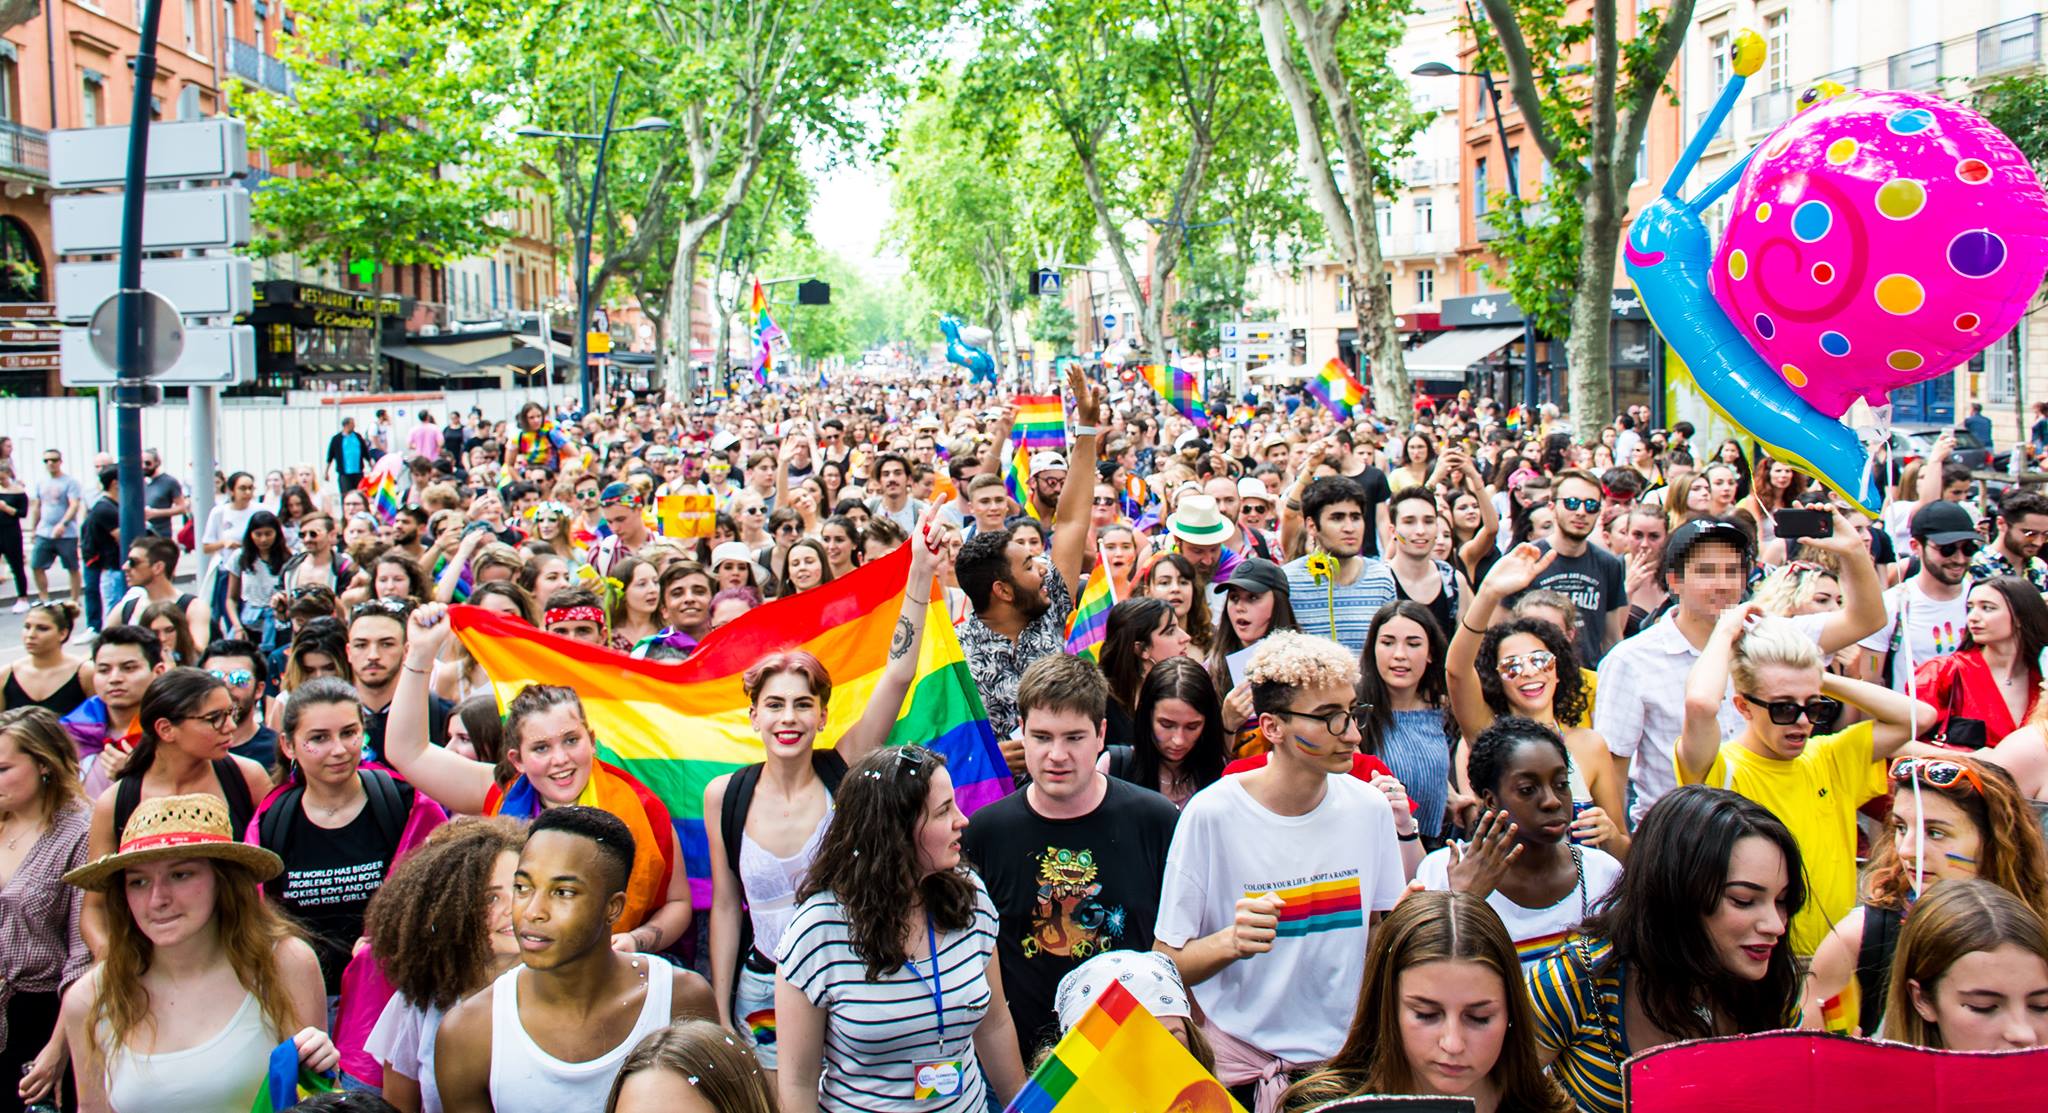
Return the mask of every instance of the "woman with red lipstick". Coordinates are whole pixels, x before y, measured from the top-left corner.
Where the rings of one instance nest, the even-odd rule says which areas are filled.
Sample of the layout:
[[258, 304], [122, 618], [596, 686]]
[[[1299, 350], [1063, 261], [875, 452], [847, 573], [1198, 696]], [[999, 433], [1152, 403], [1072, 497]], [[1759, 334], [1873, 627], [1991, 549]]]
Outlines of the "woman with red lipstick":
[[1291, 1086], [1281, 1101], [1283, 1110], [1306, 1111], [1328, 1102], [1368, 1095], [1439, 1095], [1472, 1099], [1476, 1113], [1570, 1113], [1573, 1101], [1543, 1069], [1532, 1008], [1508, 933], [1484, 901], [1462, 892], [1424, 892], [1407, 895], [1373, 931], [1355, 1016], [1341, 1049], [1322, 1068]]
[[1630, 1057], [1681, 1040], [1761, 1032], [1789, 1026], [1796, 1014], [1798, 977], [1787, 928], [1807, 897], [1799, 847], [1784, 824], [1760, 805], [1726, 790], [1687, 785], [1660, 798], [1638, 827], [1628, 869], [1577, 932], [1527, 974], [1541, 1056], [1583, 1113], [1623, 1113], [1622, 1064]]

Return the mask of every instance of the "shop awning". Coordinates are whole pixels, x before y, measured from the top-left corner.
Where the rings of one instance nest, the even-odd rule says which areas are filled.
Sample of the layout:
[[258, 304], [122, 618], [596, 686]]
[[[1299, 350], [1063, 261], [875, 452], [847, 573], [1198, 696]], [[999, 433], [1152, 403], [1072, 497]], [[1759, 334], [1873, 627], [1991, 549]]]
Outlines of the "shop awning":
[[474, 361], [469, 366], [480, 371], [500, 367], [509, 367], [523, 371], [532, 371], [543, 367], [546, 362], [546, 354], [537, 347], [520, 346], [503, 353]]
[[437, 352], [409, 345], [385, 345], [382, 352], [385, 356], [410, 364], [427, 373], [443, 377], [473, 377], [488, 372]]
[[1521, 327], [1454, 328], [1438, 335], [1405, 354], [1404, 365], [1414, 378], [1423, 380], [1462, 381], [1469, 368], [1522, 336]]

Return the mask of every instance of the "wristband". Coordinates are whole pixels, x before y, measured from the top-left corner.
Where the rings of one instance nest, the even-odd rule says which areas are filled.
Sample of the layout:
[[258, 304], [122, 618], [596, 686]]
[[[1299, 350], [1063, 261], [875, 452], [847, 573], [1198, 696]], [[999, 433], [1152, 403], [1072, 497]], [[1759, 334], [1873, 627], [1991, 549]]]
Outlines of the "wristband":
[[1474, 627], [1461, 616], [1459, 621], [1461, 626], [1466, 630], [1482, 637], [1486, 634], [1487, 630]]
[[1098, 434], [1098, 427], [1091, 425], [1078, 425], [1072, 428], [1073, 435], [1077, 437], [1084, 436], [1094, 436]]
[[1397, 833], [1397, 841], [1404, 842], [1411, 842], [1418, 841], [1420, 837], [1419, 828], [1406, 834]]

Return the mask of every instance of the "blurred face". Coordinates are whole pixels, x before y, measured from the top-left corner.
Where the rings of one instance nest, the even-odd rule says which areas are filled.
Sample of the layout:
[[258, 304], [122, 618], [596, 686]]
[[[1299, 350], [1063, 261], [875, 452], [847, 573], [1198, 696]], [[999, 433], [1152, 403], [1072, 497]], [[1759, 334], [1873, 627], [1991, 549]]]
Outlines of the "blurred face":
[[246, 507], [254, 497], [255, 491], [255, 484], [253, 478], [248, 476], [238, 476], [230, 488], [229, 494], [237, 508]]
[[355, 777], [360, 764], [365, 733], [361, 711], [353, 701], [310, 705], [298, 719], [294, 733], [280, 738], [280, 749], [285, 756], [297, 762], [302, 775], [329, 788], [341, 788]]
[[1046, 506], [1052, 506], [1057, 503], [1062, 492], [1066, 476], [1065, 470], [1048, 470], [1041, 473], [1034, 473], [1030, 478], [1030, 484], [1037, 501]]
[[1970, 591], [1966, 607], [1968, 632], [1976, 645], [2004, 643], [2016, 637], [2013, 616], [2005, 596], [1996, 589], [1985, 585], [1980, 585]]
[[1748, 563], [1739, 549], [1732, 544], [1702, 541], [1688, 549], [1681, 565], [1672, 570], [1668, 580], [1680, 606], [1694, 616], [1714, 618], [1729, 606], [1739, 601], [1746, 586]]
[[1270, 629], [1275, 602], [1272, 592], [1255, 592], [1233, 587], [1226, 593], [1225, 614], [1241, 645], [1249, 645], [1264, 637]]
[[624, 1076], [620, 1081], [615, 1107], [616, 1113], [718, 1113], [717, 1109], [697, 1088], [693, 1081], [674, 1070], [661, 1065], [653, 1065]]
[[146, 862], [123, 869], [121, 883], [124, 900], [139, 929], [155, 947], [162, 948], [185, 942], [208, 928], [212, 921], [216, 905], [217, 875], [210, 862], [201, 858]]
[[1455, 1096], [1485, 1091], [1507, 1036], [1508, 1023], [1506, 986], [1499, 973], [1487, 964], [1473, 961], [1435, 961], [1409, 967], [1398, 974], [1399, 1024], [1403, 1049], [1416, 1093]]
[[1763, 837], [1751, 835], [1738, 840], [1732, 850], [1720, 900], [1704, 924], [1716, 959], [1725, 971], [1753, 982], [1766, 976], [1773, 951], [1784, 944], [1789, 918], [1785, 897], [1789, 883], [1786, 860], [1776, 844]]
[[1356, 502], [1341, 501], [1325, 506], [1313, 523], [1312, 538], [1325, 552], [1340, 559], [1346, 559], [1358, 555], [1362, 549], [1366, 526], [1365, 516], [1362, 507]]
[[594, 743], [580, 710], [572, 704], [562, 704], [527, 718], [521, 723], [520, 735], [508, 757], [515, 770], [528, 779], [547, 803], [558, 806], [575, 803], [588, 783], [590, 767], [595, 757]]
[[799, 672], [781, 672], [767, 678], [749, 712], [750, 721], [770, 752], [781, 756], [802, 755], [809, 752], [826, 718], [826, 707], [815, 693], [808, 678]]
[[1502, 639], [1499, 648], [1497, 670], [1506, 698], [1516, 714], [1541, 720], [1549, 719], [1558, 681], [1557, 662], [1540, 638], [1526, 633], [1517, 633]]
[[1931, 988], [1914, 981], [1908, 983], [1912, 1005], [1924, 1020], [1939, 1027], [1942, 1046], [1953, 1051], [2003, 1051], [2048, 1045], [2048, 961], [2016, 944], [2005, 943], [1992, 950], [1971, 952], [1958, 958]]
[[1969, 814], [1943, 791], [1922, 786], [1917, 803], [1911, 784], [1895, 787], [1889, 826], [1898, 857], [1922, 880], [1922, 886], [1933, 881], [1976, 877], [1983, 847], [1981, 833]]
[[1150, 584], [1146, 591], [1149, 596], [1167, 601], [1176, 616], [1184, 620], [1190, 610], [1193, 597], [1193, 585], [1173, 564], [1162, 561], [1153, 567], [1150, 578]]
[[1733, 468], [1724, 466], [1708, 468], [1706, 474], [1713, 513], [1717, 515], [1725, 514], [1738, 498], [1739, 476]]
[[278, 542], [278, 531], [275, 527], [265, 526], [249, 530], [248, 536], [259, 552], [268, 552]]
[[1189, 703], [1179, 699], [1161, 699], [1154, 706], [1151, 725], [1154, 742], [1162, 762], [1170, 765], [1183, 761], [1198, 743], [1206, 724], [1206, 718]]
[[960, 864], [960, 838], [969, 823], [967, 817], [956, 805], [953, 783], [949, 773], [942, 767], [935, 771], [930, 779], [925, 808], [915, 831], [915, 839], [921, 873], [927, 875], [950, 871]]
[[1021, 723], [1026, 763], [1035, 791], [1052, 800], [1061, 801], [1073, 799], [1092, 788], [1098, 775], [1095, 764], [1104, 744], [1106, 725], [1093, 722], [1083, 712], [1040, 707], [1029, 710]]
[[786, 563], [787, 572], [792, 584], [800, 591], [812, 589], [824, 582], [825, 566], [816, 549], [809, 545], [795, 546], [789, 552]]
[[667, 623], [691, 632], [701, 630], [708, 619], [711, 598], [714, 593], [710, 579], [700, 575], [692, 574], [684, 576], [670, 584], [663, 602]]

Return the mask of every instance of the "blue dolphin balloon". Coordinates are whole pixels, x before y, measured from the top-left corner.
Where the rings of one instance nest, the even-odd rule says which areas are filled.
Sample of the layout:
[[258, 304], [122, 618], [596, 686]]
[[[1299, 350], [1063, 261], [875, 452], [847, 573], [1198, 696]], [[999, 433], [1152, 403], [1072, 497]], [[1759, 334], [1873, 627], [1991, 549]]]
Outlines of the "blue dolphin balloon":
[[947, 361], [968, 368], [972, 381], [993, 383], [997, 377], [994, 357], [985, 349], [967, 344], [961, 337], [962, 324], [958, 318], [949, 315], [941, 318], [940, 329], [947, 342]]
[[1883, 501], [1868, 467], [1869, 457], [1854, 431], [1802, 399], [1755, 351], [1712, 295], [1709, 280], [1714, 252], [1704, 221], [1704, 211], [1739, 181], [1755, 150], [1688, 201], [1678, 195], [1679, 188], [1727, 117], [1747, 81], [1762, 65], [1766, 46], [1754, 32], [1742, 32], [1731, 47], [1734, 74], [1672, 170], [1658, 197], [1636, 217], [1622, 246], [1626, 272], [1654, 326], [1687, 365], [1707, 402], [1765, 447], [1772, 457], [1805, 470], [1869, 515], [1876, 516]]

